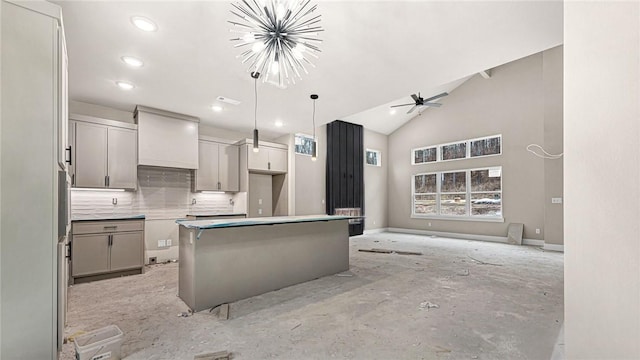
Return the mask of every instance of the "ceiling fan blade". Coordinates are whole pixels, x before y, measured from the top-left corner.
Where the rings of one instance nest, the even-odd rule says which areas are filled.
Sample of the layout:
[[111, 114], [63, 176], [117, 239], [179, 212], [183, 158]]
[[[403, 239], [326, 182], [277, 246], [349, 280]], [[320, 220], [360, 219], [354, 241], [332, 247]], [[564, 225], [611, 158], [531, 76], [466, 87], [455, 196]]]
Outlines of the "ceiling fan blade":
[[419, 101], [419, 96], [415, 95], [417, 94], [412, 94], [411, 96], [415, 102]]
[[398, 107], [412, 105], [416, 105], [413, 103], [408, 103], [410, 104], [405, 104], [395, 105], [389, 106], [393, 108], [394, 107]]
[[419, 106], [415, 105], [406, 113], [409, 114], [411, 113]]
[[439, 103], [426, 103], [426, 101], [423, 105], [424, 106], [435, 107], [439, 107], [443, 104]]
[[428, 102], [432, 100], [435, 100], [448, 95], [447, 91], [429, 98], [425, 99], [424, 98], [424, 102]]

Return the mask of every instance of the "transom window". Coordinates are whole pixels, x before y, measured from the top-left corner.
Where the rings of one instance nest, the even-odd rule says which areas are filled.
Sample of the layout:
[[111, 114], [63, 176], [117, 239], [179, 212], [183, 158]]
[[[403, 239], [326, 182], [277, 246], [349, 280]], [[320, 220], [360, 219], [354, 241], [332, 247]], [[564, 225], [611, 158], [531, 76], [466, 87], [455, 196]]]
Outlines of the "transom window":
[[295, 134], [295, 153], [305, 155], [312, 156], [312, 146], [314, 139], [312, 136], [298, 133], [299, 134]]
[[487, 156], [500, 155], [502, 150], [502, 138], [500, 134], [487, 137], [464, 140], [456, 142], [444, 144], [434, 145], [418, 148], [412, 150], [412, 164], [416, 165], [444, 161], [473, 158]]
[[502, 221], [502, 184], [501, 167], [493, 167], [491, 168], [473, 169], [419, 174], [413, 175], [413, 185], [412, 194], [413, 200], [412, 216], [419, 217], [461, 219], [481, 219]]

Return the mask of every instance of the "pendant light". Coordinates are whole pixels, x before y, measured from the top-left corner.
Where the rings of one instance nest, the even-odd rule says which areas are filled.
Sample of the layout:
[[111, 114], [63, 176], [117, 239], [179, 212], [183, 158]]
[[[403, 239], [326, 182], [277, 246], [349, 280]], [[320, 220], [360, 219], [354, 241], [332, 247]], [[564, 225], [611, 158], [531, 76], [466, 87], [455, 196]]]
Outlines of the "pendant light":
[[257, 85], [257, 81], [261, 73], [257, 72], [251, 72], [251, 76], [254, 80], [254, 93], [255, 97], [254, 118], [253, 143], [253, 152], [259, 152], [259, 138], [257, 126], [257, 114], [258, 102]]
[[312, 153], [312, 158], [311, 156], [312, 161], [316, 161], [317, 159], [317, 145], [315, 131], [316, 127], [315, 126], [315, 110], [316, 100], [320, 97], [316, 94], [313, 94], [309, 96], [313, 101], [313, 111], [312, 120], [313, 132]]

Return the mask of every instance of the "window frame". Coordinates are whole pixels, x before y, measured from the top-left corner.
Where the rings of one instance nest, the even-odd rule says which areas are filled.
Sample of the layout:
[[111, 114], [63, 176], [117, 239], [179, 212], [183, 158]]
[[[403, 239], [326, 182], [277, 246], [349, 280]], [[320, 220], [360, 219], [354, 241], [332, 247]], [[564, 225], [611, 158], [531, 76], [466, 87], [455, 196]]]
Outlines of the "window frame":
[[[470, 221], [493, 222], [504, 222], [503, 175], [503, 171], [502, 166], [488, 166], [486, 167], [448, 170], [419, 173], [411, 175], [411, 218], [422, 219], [447, 220]], [[423, 175], [433, 175], [436, 174], [436, 214], [424, 214], [416, 213], [415, 201], [417, 195], [433, 195], [433, 193], [416, 193], [415, 185], [416, 177]], [[479, 193], [491, 193], [500, 194], [500, 216], [472, 215], [471, 203], [472, 195]], [[471, 191], [471, 172], [485, 170], [497, 170], [498, 168], [500, 172], [500, 191]], [[452, 195], [459, 194], [465, 194], [465, 215], [441, 215], [441, 195]], [[465, 192], [442, 192], [442, 175], [446, 173], [454, 173], [457, 172], [465, 172]]]
[[[503, 154], [503, 143], [502, 134], [495, 134], [481, 137], [438, 144], [434, 145], [424, 146], [411, 149], [411, 165], [420, 165], [438, 163], [453, 161], [473, 159], [495, 156], [499, 156]], [[471, 156], [471, 144], [476, 141], [488, 139], [492, 139], [495, 138], [499, 138], [500, 146], [500, 152], [496, 154], [473, 156]], [[460, 144], [466, 142], [465, 157], [460, 158], [443, 160], [442, 158], [443, 154], [442, 147], [449, 145]], [[415, 153], [418, 151], [434, 148], [436, 149], [436, 161], [421, 162], [415, 163]]]
[[312, 156], [311, 152], [310, 154], [298, 152], [296, 148], [296, 138], [298, 137], [302, 137], [316, 142], [316, 150], [318, 147], [318, 141], [316, 136], [315, 140], [313, 136], [302, 133], [295, 133], [294, 136], [294, 147], [293, 145], [294, 150], [294, 154], [298, 155], [307, 156]]
[[[379, 150], [372, 149], [366, 148], [365, 151], [365, 165], [379, 167], [381, 167], [381, 151]], [[367, 153], [369, 152], [375, 153], [377, 154], [376, 159], [376, 164], [369, 164], [367, 161]]]

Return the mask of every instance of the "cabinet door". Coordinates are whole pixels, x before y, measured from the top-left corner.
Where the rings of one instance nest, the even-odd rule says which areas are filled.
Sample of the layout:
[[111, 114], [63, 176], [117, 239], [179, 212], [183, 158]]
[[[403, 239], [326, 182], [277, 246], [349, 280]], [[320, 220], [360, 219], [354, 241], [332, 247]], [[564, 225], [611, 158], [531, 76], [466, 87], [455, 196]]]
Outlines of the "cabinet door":
[[235, 145], [229, 145], [219, 144], [219, 153], [218, 176], [221, 186], [220, 190], [227, 191], [239, 191], [239, 148]]
[[248, 159], [248, 169], [251, 170], [268, 171], [269, 155], [268, 148], [261, 146], [258, 152], [254, 152], [251, 145], [246, 145], [247, 149]]
[[69, 143], [68, 140], [68, 98], [67, 73], [68, 63], [66, 49], [64, 42], [64, 34], [62, 28], [58, 26], [58, 45], [57, 49], [58, 53], [58, 59], [59, 65], [57, 70], [58, 100], [57, 128], [58, 136], [58, 163], [62, 170], [67, 170], [67, 160], [69, 155], [67, 149]]
[[198, 168], [195, 172], [196, 179], [195, 180], [195, 191], [215, 191], [219, 190], [218, 181], [219, 154], [218, 144], [210, 141], [199, 141], [199, 153], [198, 157], [199, 159]]
[[74, 151], [76, 155], [75, 170], [75, 187], [83, 187], [102, 188], [106, 187], [107, 165], [107, 126], [81, 122], [77, 122], [75, 129], [75, 138], [76, 148]]
[[287, 172], [287, 161], [288, 163], [287, 154], [287, 150], [273, 148], [269, 148], [269, 164], [268, 169], [273, 172], [280, 172], [284, 173]]
[[110, 259], [110, 271], [116, 271], [143, 267], [143, 245], [144, 241], [143, 232], [133, 232], [131, 233], [117, 233], [112, 235], [112, 241]]
[[75, 135], [76, 121], [69, 121], [68, 128], [68, 142], [71, 150], [69, 155], [71, 160], [68, 167], [68, 172], [71, 179], [71, 186], [75, 186], [75, 170], [76, 156], [75, 152], [76, 148], [75, 141]]
[[108, 188], [134, 189], [137, 187], [137, 134], [135, 130], [116, 128], [109, 127], [108, 130], [107, 150], [108, 168]]
[[93, 234], [91, 235], [74, 235], [72, 239], [72, 276], [76, 277], [78, 276], [109, 272], [109, 235], [105, 234]]

